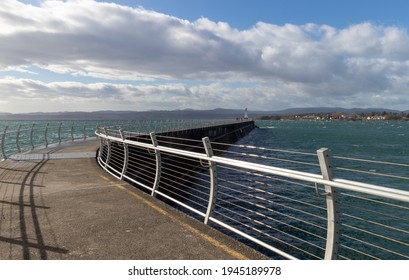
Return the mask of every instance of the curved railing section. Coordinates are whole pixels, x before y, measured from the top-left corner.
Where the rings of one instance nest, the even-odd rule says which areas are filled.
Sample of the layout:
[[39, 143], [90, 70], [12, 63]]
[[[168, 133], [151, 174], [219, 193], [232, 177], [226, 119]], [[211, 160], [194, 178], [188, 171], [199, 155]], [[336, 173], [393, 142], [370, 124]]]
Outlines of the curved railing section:
[[84, 140], [88, 138], [95, 138], [95, 126], [87, 125], [87, 123], [63, 122], [38, 122], [40, 123], [10, 125], [6, 125], [0, 133], [0, 143], [1, 151], [0, 160], [6, 159], [15, 154], [41, 147], [47, 147], [52, 144], [59, 144], [63, 142], [80, 140]]
[[[133, 183], [151, 194], [189, 212], [194, 216], [252, 246], [271, 257], [281, 257], [285, 259], [409, 259], [409, 192], [405, 190], [409, 177], [381, 174], [382, 178], [394, 177], [398, 181], [396, 189], [388, 183], [381, 185], [371, 183], [362, 176], [360, 180], [348, 180], [347, 171], [363, 174], [366, 165], [375, 164], [390, 165], [394, 168], [408, 168], [407, 164], [396, 164], [331, 156], [329, 149], [323, 148], [313, 153], [277, 150], [243, 145], [233, 145], [212, 141], [207, 137], [200, 139], [188, 139], [163, 133], [138, 133], [99, 127], [95, 132], [100, 140], [98, 159], [100, 166], [115, 177]], [[346, 167], [336, 167], [332, 162], [347, 161]], [[360, 161], [364, 170], [358, 170], [355, 164]], [[376, 175], [366, 172], [372, 178]]]

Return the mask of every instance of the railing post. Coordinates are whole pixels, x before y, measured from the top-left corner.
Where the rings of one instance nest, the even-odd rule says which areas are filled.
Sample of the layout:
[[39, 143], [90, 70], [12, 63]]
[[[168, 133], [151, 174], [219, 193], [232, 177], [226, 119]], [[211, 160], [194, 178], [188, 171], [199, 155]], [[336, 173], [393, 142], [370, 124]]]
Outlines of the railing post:
[[48, 129], [49, 123], [47, 123], [45, 129], [45, 147], [48, 147]]
[[[339, 216], [338, 195], [337, 191], [333, 187], [325, 185], [325, 192], [327, 207], [327, 237], [325, 255], [324, 259], [329, 260], [333, 260], [338, 258], [339, 238], [339, 231], [340, 223]], [[328, 148], [322, 148], [317, 151], [318, 158], [323, 179], [328, 180], [332, 180], [333, 176], [330, 156]]]
[[8, 129], [8, 125], [7, 125], [4, 130], [2, 136], [2, 142], [1, 147], [4, 160], [5, 159], [7, 159], [7, 154], [6, 156], [5, 148], [6, 134]]
[[[161, 176], [161, 156], [160, 151], [159, 151], [155, 149], [156, 166], [155, 179], [153, 186], [151, 195], [155, 197], [156, 196], [156, 192], [159, 187], [160, 180]], [[150, 135], [153, 146], [156, 147], [158, 146], [158, 142], [156, 136], [157, 135], [153, 132], [151, 132]]]
[[106, 161], [105, 164], [105, 169], [107, 169], [107, 167], [109, 164], [109, 163], [111, 156], [111, 142], [108, 138], [108, 133], [107, 128], [104, 128], [105, 133], [106, 137], [106, 141], [108, 142], [107, 145], [108, 148]]
[[34, 131], [35, 123], [33, 123], [30, 131], [30, 141], [32, 148], [33, 150], [34, 148], [33, 135]]
[[20, 124], [17, 130], [16, 137], [16, 146], [18, 150], [19, 154], [21, 151], [21, 149], [19, 143], [19, 137], [21, 128], [21, 124]]
[[[213, 161], [208, 161], [209, 165], [210, 177], [210, 191], [208, 205], [204, 222], [206, 224], [208, 224], [209, 219], [211, 216], [214, 209], [217, 197], [217, 170], [216, 165]], [[207, 157], [211, 158], [214, 155], [209, 138], [210, 137], [203, 137], [202, 140], [207, 156]]]
[[74, 121], [71, 126], [71, 138], [73, 142], [74, 140]]
[[[103, 137], [99, 137], [100, 143], [100, 147], [98, 151], [98, 158], [101, 158], [102, 154], [103, 144]], [[101, 133], [101, 130], [99, 124], [97, 124], [96, 129], [95, 129], [97, 133]]]
[[61, 143], [61, 132], [62, 122], [60, 122], [58, 130], [58, 139], [60, 145]]
[[122, 129], [119, 129], [119, 132], [123, 142], [122, 142], [124, 149], [124, 159], [123, 166], [120, 178], [122, 180], [127, 170], [129, 159], [129, 152], [128, 145], [129, 144], [125, 143], [125, 138], [124, 133]]

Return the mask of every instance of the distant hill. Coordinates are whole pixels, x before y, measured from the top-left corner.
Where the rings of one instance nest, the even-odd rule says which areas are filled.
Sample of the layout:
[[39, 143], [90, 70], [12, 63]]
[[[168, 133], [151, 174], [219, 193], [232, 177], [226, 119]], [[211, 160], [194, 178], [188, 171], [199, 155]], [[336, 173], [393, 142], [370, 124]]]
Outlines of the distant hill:
[[165, 110], [161, 111], [105, 111], [83, 112], [40, 112], [21, 114], [0, 113], [0, 119], [3, 120], [127, 120], [138, 119], [136, 120], [145, 119], [228, 119], [242, 117], [244, 116], [244, 110], [221, 109], [207, 110], [189, 110], [175, 110], [169, 111]]
[[[22, 114], [0, 113], [0, 120], [111, 120], [156, 119], [229, 119], [242, 118], [244, 115], [244, 109], [228, 109], [218, 108], [211, 110], [195, 110], [191, 109], [179, 110], [167, 110], [145, 111], [105, 111], [83, 112], [39, 112]], [[248, 114], [250, 118], [254, 118], [267, 115], [285, 115], [339, 112], [348, 113], [357, 113], [380, 112], [386, 111], [387, 113], [394, 112], [401, 112], [401, 111], [379, 108], [357, 108], [347, 109], [339, 107], [317, 107], [313, 108], [292, 108], [276, 111], [255, 111], [249, 110]]]

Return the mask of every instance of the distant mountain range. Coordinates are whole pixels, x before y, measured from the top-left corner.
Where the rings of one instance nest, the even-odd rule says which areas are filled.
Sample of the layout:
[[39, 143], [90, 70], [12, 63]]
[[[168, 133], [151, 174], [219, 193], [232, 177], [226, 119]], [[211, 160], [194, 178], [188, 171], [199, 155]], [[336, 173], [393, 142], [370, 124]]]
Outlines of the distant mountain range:
[[[144, 119], [229, 119], [242, 118], [244, 115], [244, 109], [226, 109], [219, 108], [211, 110], [195, 110], [191, 109], [179, 110], [138, 111], [105, 111], [83, 112], [40, 112], [20, 114], [0, 113], [0, 120], [121, 120]], [[338, 107], [317, 107], [313, 108], [293, 108], [276, 111], [255, 111], [249, 110], [248, 114], [250, 118], [254, 118], [269, 115], [290, 115], [299, 114], [330, 113], [339, 112], [346, 113], [364, 113], [377, 112], [398, 113], [402, 112], [409, 113], [409, 110], [405, 111], [401, 111], [381, 108], [355, 108], [349, 109]]]

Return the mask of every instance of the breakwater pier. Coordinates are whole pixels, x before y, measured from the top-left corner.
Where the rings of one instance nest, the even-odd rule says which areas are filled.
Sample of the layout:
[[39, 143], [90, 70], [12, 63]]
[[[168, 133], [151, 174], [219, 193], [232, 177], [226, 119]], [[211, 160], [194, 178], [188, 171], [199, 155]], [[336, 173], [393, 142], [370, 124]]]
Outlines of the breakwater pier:
[[[95, 131], [97, 138], [58, 144], [11, 156], [6, 153], [7, 159], [0, 163], [1, 197], [0, 258], [79, 259], [257, 259], [265, 258], [304, 259], [408, 259], [409, 253], [407, 210], [409, 202], [409, 191], [392, 187], [388, 184], [377, 185], [350, 179], [342, 171], [357, 171], [352, 163], [347, 170], [332, 163], [341, 160], [354, 163], [359, 162], [406, 168], [392, 163], [336, 157], [325, 147], [314, 153], [277, 150], [249, 145], [236, 144], [218, 137], [222, 134], [236, 135], [238, 139], [250, 131], [255, 123], [243, 121], [227, 124], [222, 128], [216, 126], [154, 132], [129, 130], [121, 126], [98, 126]], [[394, 176], [396, 180], [405, 180], [404, 176]]]
[[114, 178], [101, 169], [96, 162], [96, 153], [99, 146], [99, 140], [87, 139], [60, 144], [34, 150], [16, 155], [0, 163], [0, 259], [261, 259], [266, 257], [225, 235], [193, 219], [158, 200], [144, 193], [127, 183]]

